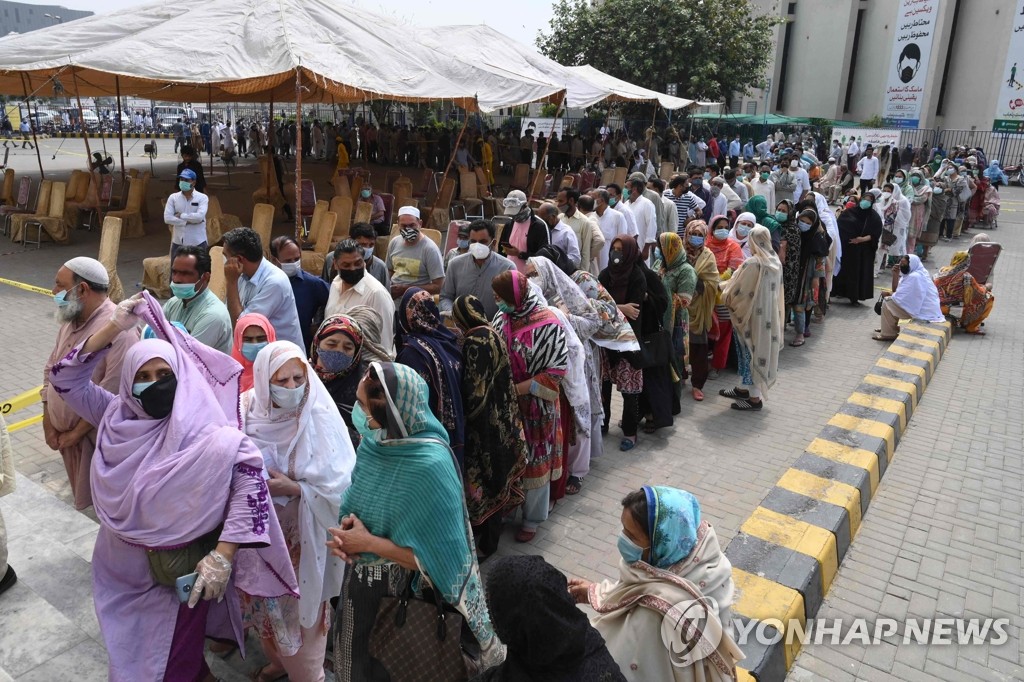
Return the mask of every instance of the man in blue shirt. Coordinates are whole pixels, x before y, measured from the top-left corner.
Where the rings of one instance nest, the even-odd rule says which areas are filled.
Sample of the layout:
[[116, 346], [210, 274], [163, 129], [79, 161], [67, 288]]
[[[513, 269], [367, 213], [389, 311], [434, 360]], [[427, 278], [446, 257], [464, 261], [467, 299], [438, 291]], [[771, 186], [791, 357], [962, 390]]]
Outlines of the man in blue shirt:
[[241, 316], [248, 313], [259, 313], [267, 317], [274, 328], [278, 340], [289, 340], [301, 348], [304, 342], [290, 279], [282, 270], [263, 257], [263, 247], [258, 233], [247, 227], [239, 227], [231, 230], [223, 235], [224, 269], [226, 284], [228, 308], [233, 326]]
[[752, 162], [754, 157], [754, 146], [751, 138], [746, 143], [743, 147], [743, 158], [745, 162]]
[[734, 138], [729, 144], [729, 165], [733, 168], [737, 168], [739, 157], [741, 150], [740, 135], [737, 133]]
[[320, 278], [305, 271], [301, 266], [301, 248], [293, 237], [285, 235], [272, 240], [270, 248], [272, 261], [287, 275], [291, 284], [304, 343], [303, 350], [308, 353], [316, 330], [323, 318], [323, 311], [329, 298], [329, 285]]

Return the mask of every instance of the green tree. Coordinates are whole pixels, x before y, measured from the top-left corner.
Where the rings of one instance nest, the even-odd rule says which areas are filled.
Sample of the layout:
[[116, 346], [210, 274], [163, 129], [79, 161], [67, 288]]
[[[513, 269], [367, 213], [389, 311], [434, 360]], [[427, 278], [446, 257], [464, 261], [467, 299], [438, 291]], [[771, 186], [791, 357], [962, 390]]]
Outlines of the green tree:
[[752, 87], [763, 87], [772, 45], [772, 28], [783, 21], [779, 17], [757, 14], [750, 0], [702, 0], [696, 3], [677, 0], [603, 0], [595, 4], [590, 0], [555, 0], [549, 33], [538, 33], [537, 46], [548, 57], [568, 66], [587, 64], [619, 78], [663, 93], [668, 83], [677, 83], [679, 95], [686, 98], [717, 101], [731, 99], [735, 93], [747, 94]]

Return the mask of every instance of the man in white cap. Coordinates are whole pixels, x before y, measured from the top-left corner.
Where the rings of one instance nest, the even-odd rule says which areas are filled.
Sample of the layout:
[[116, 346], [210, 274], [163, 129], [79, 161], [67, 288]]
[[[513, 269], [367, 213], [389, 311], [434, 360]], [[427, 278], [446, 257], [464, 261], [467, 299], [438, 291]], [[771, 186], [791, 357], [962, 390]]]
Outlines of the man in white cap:
[[[95, 428], [74, 412], [57, 392], [49, 389], [50, 368], [73, 349], [105, 325], [113, 315], [116, 305], [108, 297], [109, 276], [105, 268], [98, 260], [86, 257], [77, 257], [68, 261], [58, 270], [52, 291], [57, 308], [56, 317], [61, 324], [56, 343], [44, 367], [41, 395], [43, 406], [43, 426], [45, 442], [51, 449], [60, 451], [66, 468], [76, 509], [84, 509], [92, 505], [89, 476], [92, 455], [95, 445]], [[110, 350], [98, 364], [92, 378], [95, 384], [115, 394], [119, 391], [122, 363], [126, 350], [138, 340], [138, 335], [132, 331], [118, 334]]]
[[410, 287], [420, 287], [432, 295], [439, 295], [444, 278], [443, 260], [439, 247], [429, 238], [424, 238], [421, 231], [420, 211], [417, 207], [405, 206], [398, 210], [398, 224], [400, 232], [389, 244], [385, 261], [391, 280], [391, 294], [394, 299], [400, 299]]

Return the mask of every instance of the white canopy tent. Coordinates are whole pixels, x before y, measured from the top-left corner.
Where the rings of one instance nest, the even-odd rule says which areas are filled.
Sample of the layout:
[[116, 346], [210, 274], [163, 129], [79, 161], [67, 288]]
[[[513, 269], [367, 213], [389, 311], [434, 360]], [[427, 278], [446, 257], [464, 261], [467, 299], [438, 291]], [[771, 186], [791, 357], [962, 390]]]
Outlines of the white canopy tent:
[[687, 109], [698, 104], [693, 100], [676, 97], [638, 86], [605, 73], [589, 65], [567, 67], [573, 74], [610, 93], [609, 97], [623, 101], [637, 101], [656, 102], [663, 108], [667, 110]]

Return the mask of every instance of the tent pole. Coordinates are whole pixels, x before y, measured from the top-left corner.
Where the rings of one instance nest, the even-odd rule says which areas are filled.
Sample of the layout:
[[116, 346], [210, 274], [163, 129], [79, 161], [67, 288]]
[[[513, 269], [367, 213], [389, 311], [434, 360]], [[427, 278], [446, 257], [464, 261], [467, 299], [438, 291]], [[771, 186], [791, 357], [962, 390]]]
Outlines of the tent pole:
[[469, 122], [468, 110], [464, 109], [465, 115], [465, 121], [459, 133], [442, 177], [441, 183], [438, 187], [438, 191], [428, 213], [427, 220], [424, 224], [429, 225], [433, 215], [437, 200], [443, 187], [455, 158], [455, 155], [458, 149]]
[[212, 101], [212, 85], [208, 85], [208, 107], [207, 122], [209, 131], [210, 143], [208, 152], [209, 156], [210, 177], [214, 176], [213, 155], [213, 149], [214, 145], [213, 134], [214, 128], [213, 124]]
[[125, 180], [126, 174], [124, 163], [124, 152], [122, 111], [121, 94], [120, 92], [119, 77], [115, 75], [115, 82], [118, 111], [118, 131], [120, 154], [120, 166], [122, 178], [122, 187]]
[[[40, 172], [40, 180], [45, 179], [45, 174], [43, 168], [36, 132], [36, 123], [38, 122], [38, 114], [34, 122], [32, 119], [31, 112], [31, 106], [28, 101], [29, 97], [28, 89], [26, 81], [26, 77], [23, 73], [21, 76], [26, 103], [26, 107], [29, 109], [30, 127]], [[38, 104], [35, 111], [38, 113]]]
[[302, 158], [303, 154], [302, 143], [302, 103], [301, 80], [301, 67], [297, 67], [295, 85], [296, 109], [296, 141], [295, 190], [296, 204], [294, 212], [295, 222], [295, 237], [297, 242], [302, 243], [302, 195], [301, 191], [302, 175]]
[[79, 123], [87, 154], [87, 169], [91, 171], [92, 155], [90, 146], [84, 121], [84, 113], [79, 92], [79, 87], [76, 73], [76, 69], [72, 67], [72, 74], [76, 92], [76, 96], [79, 112]]
[[[553, 135], [558, 118], [559, 118], [564, 104], [565, 99], [564, 96], [562, 100], [559, 104], [552, 122], [551, 128], [547, 137], [544, 151], [538, 160], [536, 174], [544, 173], [544, 165], [550, 146], [551, 135]], [[530, 185], [530, 193], [528, 196], [528, 201], [533, 200], [533, 194], [537, 184], [536, 175]]]

